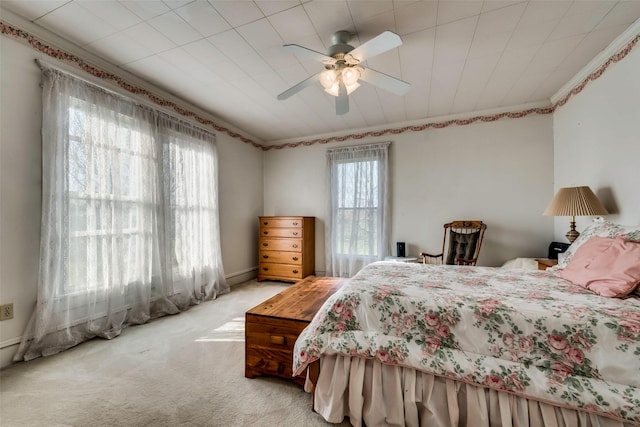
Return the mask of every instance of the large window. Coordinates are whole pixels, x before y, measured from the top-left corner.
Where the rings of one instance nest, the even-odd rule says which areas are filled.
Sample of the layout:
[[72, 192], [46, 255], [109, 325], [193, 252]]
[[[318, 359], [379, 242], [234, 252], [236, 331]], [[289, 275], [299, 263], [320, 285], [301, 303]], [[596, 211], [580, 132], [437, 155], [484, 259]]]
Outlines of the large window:
[[[68, 209], [69, 221], [67, 269], [66, 279], [60, 289], [60, 294], [70, 294], [88, 291], [105, 291], [117, 286], [122, 286], [139, 281], [146, 276], [145, 258], [152, 247], [153, 227], [153, 217], [159, 206], [152, 184], [156, 177], [157, 156], [153, 149], [154, 139], [149, 129], [135, 125], [135, 121], [125, 115], [118, 115], [120, 120], [111, 120], [109, 116], [104, 117], [88, 108], [86, 103], [76, 98], [70, 98], [68, 121], [68, 144], [66, 148], [68, 167], [66, 174], [68, 182]], [[116, 257], [123, 259], [117, 273], [109, 271]]]
[[171, 265], [174, 276], [184, 278], [191, 277], [194, 271], [200, 271], [203, 265], [211, 265], [219, 254], [218, 229], [218, 216], [216, 174], [217, 165], [213, 152], [194, 139], [171, 133], [166, 136], [163, 151], [166, 167], [164, 174], [164, 186], [165, 214], [169, 225], [167, 229], [167, 239], [170, 244], [168, 251], [172, 254]]
[[40, 263], [36, 312], [15, 360], [27, 360], [46, 354], [53, 354], [95, 336], [111, 338], [118, 335], [126, 325], [143, 323], [152, 318], [185, 310], [190, 306], [229, 290], [222, 265], [218, 216], [216, 136], [205, 130], [59, 71], [43, 66], [43, 194]]
[[330, 189], [330, 210], [328, 232], [330, 248], [327, 261], [327, 271], [334, 276], [350, 277], [366, 264], [384, 257], [388, 249], [388, 185], [387, 172], [389, 143], [369, 145], [341, 148], [328, 150], [328, 157]]

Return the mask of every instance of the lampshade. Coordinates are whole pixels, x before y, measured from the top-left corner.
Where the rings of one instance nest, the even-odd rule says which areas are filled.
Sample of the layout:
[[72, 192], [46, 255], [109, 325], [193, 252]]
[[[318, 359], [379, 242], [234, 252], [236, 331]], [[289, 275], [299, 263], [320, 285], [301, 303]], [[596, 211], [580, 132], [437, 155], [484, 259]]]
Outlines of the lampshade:
[[588, 186], [582, 186], [578, 187], [570, 187], [560, 188], [550, 203], [545, 210], [543, 214], [549, 216], [571, 216], [571, 230], [565, 235], [571, 243], [580, 235], [575, 229], [575, 216], [607, 215], [608, 212]]
[[588, 186], [582, 186], [578, 187], [570, 187], [560, 188], [549, 205], [544, 212], [544, 215], [553, 216], [581, 216], [604, 215], [608, 214], [608, 212]]

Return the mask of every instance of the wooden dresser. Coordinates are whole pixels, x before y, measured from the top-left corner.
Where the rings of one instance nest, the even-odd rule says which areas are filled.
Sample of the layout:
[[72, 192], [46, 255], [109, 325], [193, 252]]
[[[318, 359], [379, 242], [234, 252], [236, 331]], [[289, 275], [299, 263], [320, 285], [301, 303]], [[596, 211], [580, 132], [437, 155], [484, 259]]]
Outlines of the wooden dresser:
[[305, 376], [292, 377], [293, 349], [296, 340], [301, 332], [311, 321], [325, 301], [346, 283], [348, 279], [328, 277], [320, 277], [310, 276], [288, 288], [246, 312], [245, 317], [245, 375], [248, 379], [263, 375], [270, 375], [277, 376], [291, 380], [299, 384], [304, 384]]
[[259, 265], [257, 281], [275, 280], [295, 282], [315, 273], [315, 217], [287, 216], [264, 216], [259, 218]]

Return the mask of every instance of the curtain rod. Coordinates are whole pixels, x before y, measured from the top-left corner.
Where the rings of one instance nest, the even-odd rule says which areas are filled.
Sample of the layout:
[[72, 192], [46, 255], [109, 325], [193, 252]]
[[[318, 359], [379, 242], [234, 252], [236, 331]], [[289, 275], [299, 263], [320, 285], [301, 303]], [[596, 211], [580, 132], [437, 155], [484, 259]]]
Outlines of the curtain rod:
[[336, 147], [327, 149], [327, 153], [331, 153], [343, 151], [348, 151], [356, 149], [361, 150], [373, 149], [383, 147], [388, 147], [391, 143], [391, 141], [385, 141], [387, 142], [372, 143], [368, 143], [364, 144], [347, 146], [343, 147]]
[[112, 94], [132, 101], [143, 107], [158, 111], [184, 123], [196, 127], [202, 131], [210, 134], [216, 136], [215, 132], [212, 131], [196, 121], [193, 121], [188, 118], [178, 116], [172, 111], [145, 99], [145, 98], [109, 87], [105, 87], [104, 84], [90, 78], [77, 74], [75, 70], [70, 70], [68, 66], [57, 65], [41, 59], [35, 58], [34, 60], [41, 70], [51, 69], [70, 76]]
[[34, 60], [41, 70], [52, 69], [63, 73], [82, 81], [93, 85], [102, 89], [106, 91], [122, 97], [127, 97], [126, 95], [115, 90], [101, 85], [97, 81], [93, 81], [92, 79], [82, 76], [70, 70], [65, 66], [55, 65], [51, 63], [38, 58], [34, 59]]

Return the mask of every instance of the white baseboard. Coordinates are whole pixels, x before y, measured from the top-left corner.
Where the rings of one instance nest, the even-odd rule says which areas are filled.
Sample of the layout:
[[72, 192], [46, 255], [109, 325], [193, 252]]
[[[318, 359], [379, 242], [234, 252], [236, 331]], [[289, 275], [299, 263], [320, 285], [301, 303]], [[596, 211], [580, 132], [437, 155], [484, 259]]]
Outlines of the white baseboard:
[[6, 340], [0, 341], [0, 349], [4, 349], [4, 348], [19, 344], [22, 340], [22, 336], [18, 336], [18, 337], [11, 338]]
[[241, 271], [225, 275], [227, 282], [231, 287], [245, 282], [256, 278], [257, 276], [258, 266], [247, 269]]
[[13, 358], [18, 348], [18, 344], [13, 344], [15, 345], [10, 346], [0, 349], [0, 368], [5, 368], [13, 363]]
[[[7, 366], [11, 364], [13, 355], [17, 349], [17, 347], [22, 340], [22, 336], [11, 338], [6, 340], [0, 341], [0, 368]], [[230, 274], [225, 276], [230, 286], [234, 286], [256, 278], [257, 276], [257, 266], [251, 268]]]

